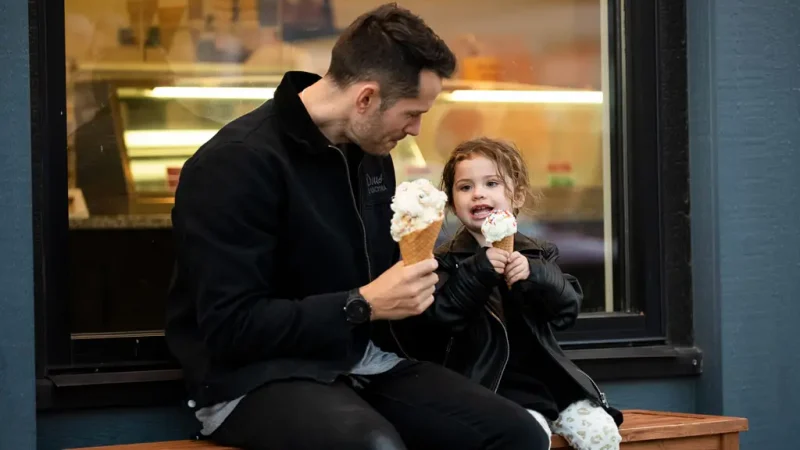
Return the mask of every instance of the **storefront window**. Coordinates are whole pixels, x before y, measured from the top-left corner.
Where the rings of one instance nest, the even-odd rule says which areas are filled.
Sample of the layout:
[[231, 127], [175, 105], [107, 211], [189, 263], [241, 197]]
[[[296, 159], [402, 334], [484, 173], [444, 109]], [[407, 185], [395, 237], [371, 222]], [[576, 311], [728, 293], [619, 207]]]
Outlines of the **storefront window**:
[[[65, 0], [65, 10], [70, 214], [75, 270], [96, 266], [96, 276], [115, 260], [128, 260], [124, 268], [131, 281], [127, 301], [153, 309], [153, 319], [125, 321], [140, 314], [131, 306], [110, 308], [121, 317], [116, 332], [158, 328], [171, 262], [167, 241], [170, 209], [182, 164], [223, 125], [268, 100], [286, 70], [301, 70], [325, 74], [336, 35], [359, 14], [383, 2], [372, 0]], [[556, 242], [560, 248], [562, 268], [578, 276], [586, 292], [584, 314], [640, 314], [641, 306], [617, 292], [614, 285], [615, 243], [612, 215], [608, 29], [607, 6], [604, 0], [406, 0], [401, 5], [421, 15], [458, 55], [459, 69], [429, 113], [424, 116], [420, 136], [405, 138], [393, 152], [398, 182], [423, 176], [437, 183], [447, 154], [461, 141], [481, 135], [513, 140], [524, 154], [538, 198], [530, 198], [528, 209], [533, 212], [520, 218], [522, 232]], [[111, 296], [108, 290], [74, 287], [72, 302], [91, 310], [119, 299], [87, 300], [88, 296]], [[73, 321], [74, 332], [107, 331], [109, 326], [80, 314]], [[143, 232], [166, 232], [155, 247], [147, 247], [148, 237], [130, 237]], [[162, 298], [137, 300], [135, 291], [144, 285]], [[107, 257], [108, 248], [124, 248], [142, 255]], [[443, 240], [456, 229], [457, 220], [452, 216], [443, 230]], [[104, 257], [92, 259], [91, 247]], [[161, 250], [166, 253], [159, 262], [153, 260]]]

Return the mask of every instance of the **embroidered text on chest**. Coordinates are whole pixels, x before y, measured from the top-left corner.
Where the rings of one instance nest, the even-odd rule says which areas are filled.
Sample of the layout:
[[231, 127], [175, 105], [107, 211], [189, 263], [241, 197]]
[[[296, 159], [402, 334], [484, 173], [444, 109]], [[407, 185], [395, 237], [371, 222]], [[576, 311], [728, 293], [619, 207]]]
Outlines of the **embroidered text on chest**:
[[387, 187], [384, 183], [384, 175], [382, 174], [376, 176], [372, 176], [366, 173], [366, 181], [369, 194], [381, 193], [387, 191]]

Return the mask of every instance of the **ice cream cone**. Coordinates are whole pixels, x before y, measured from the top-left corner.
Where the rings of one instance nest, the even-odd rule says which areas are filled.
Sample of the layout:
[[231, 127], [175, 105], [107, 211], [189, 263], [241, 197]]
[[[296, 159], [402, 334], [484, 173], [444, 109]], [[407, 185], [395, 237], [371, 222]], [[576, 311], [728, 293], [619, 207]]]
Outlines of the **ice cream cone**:
[[[507, 251], [509, 254], [513, 252], [514, 240], [514, 235], [510, 235], [498, 241], [492, 243], [492, 247], [501, 249]], [[511, 287], [512, 286], [506, 283], [507, 287]]]
[[402, 259], [405, 265], [411, 265], [432, 257], [435, 243], [441, 229], [444, 218], [444, 210], [447, 200], [447, 195], [443, 192], [436, 189], [429, 180], [422, 178], [411, 182], [406, 181], [398, 185], [392, 201], [391, 208], [393, 212], [390, 228], [392, 239], [399, 244]]
[[400, 239], [399, 244], [402, 259], [405, 265], [411, 265], [432, 257], [435, 243], [441, 229], [443, 221], [439, 220], [432, 223], [427, 227], [404, 236]]
[[507, 251], [509, 254], [513, 252], [514, 242], [514, 235], [507, 236], [499, 241], [492, 243], [492, 247], [501, 249]]

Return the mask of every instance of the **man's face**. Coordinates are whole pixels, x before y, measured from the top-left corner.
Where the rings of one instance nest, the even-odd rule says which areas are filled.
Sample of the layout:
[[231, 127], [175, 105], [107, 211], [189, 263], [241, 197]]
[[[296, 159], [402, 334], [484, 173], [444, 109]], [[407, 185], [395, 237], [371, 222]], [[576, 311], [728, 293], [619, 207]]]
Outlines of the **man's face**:
[[374, 101], [362, 112], [357, 113], [352, 120], [352, 138], [366, 153], [376, 155], [388, 155], [397, 143], [408, 135], [418, 136], [421, 126], [421, 116], [429, 110], [442, 89], [442, 80], [435, 73], [428, 71], [420, 71], [419, 92], [417, 98], [403, 98], [398, 100], [386, 110], [381, 110], [380, 101]]

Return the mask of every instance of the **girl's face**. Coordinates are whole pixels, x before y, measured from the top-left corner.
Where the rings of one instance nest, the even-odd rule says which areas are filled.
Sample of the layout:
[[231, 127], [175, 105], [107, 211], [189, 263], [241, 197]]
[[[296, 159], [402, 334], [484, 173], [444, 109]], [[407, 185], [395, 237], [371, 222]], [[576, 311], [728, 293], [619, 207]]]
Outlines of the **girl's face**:
[[[452, 196], [454, 212], [467, 229], [474, 233], [481, 234], [481, 226], [488, 215], [495, 209], [513, 211], [514, 207], [522, 206], [515, 203], [507, 196], [507, 192], [514, 192], [514, 187], [510, 179], [501, 177], [495, 162], [483, 156], [476, 155], [471, 158], [456, 163]], [[525, 199], [518, 199], [518, 203]]]

